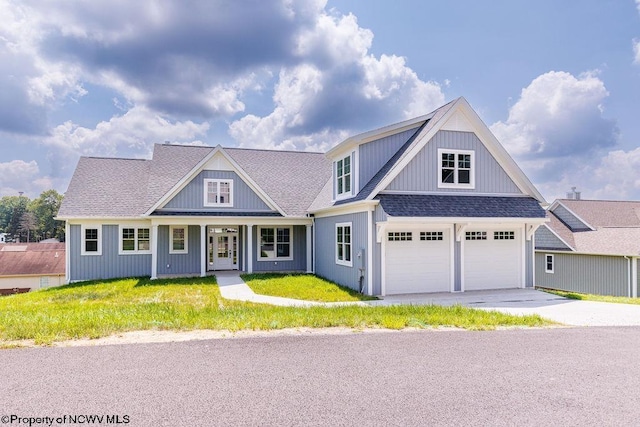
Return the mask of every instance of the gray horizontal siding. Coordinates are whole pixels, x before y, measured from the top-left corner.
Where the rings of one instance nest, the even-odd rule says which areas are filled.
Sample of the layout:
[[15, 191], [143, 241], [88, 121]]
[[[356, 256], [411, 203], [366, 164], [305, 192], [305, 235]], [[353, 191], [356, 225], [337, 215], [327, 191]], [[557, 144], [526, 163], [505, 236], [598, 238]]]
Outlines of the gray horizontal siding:
[[302, 225], [297, 225], [292, 227], [293, 237], [293, 260], [289, 261], [275, 260], [262, 261], [258, 259], [258, 253], [260, 242], [258, 235], [258, 226], [253, 226], [253, 243], [254, 247], [253, 252], [253, 268], [254, 272], [283, 271], [306, 271], [307, 264], [306, 257], [306, 226]]
[[200, 274], [201, 266], [200, 241], [200, 226], [188, 226], [188, 253], [184, 254], [169, 254], [170, 236], [169, 234], [170, 226], [158, 226], [158, 255], [157, 260], [158, 264], [157, 273], [161, 275], [166, 274], [187, 275]]
[[[352, 289], [359, 290], [359, 269], [362, 265], [365, 269], [365, 276], [364, 281], [365, 287], [370, 268], [366, 266], [367, 228], [367, 215], [365, 211], [361, 213], [349, 214], [320, 218], [316, 218], [316, 273], [325, 278]], [[336, 231], [335, 224], [344, 222], [352, 222], [352, 257], [353, 263], [352, 267], [340, 265], [335, 263], [336, 251]], [[359, 260], [357, 255], [362, 250], [362, 256]]]
[[[199, 173], [194, 179], [163, 207], [163, 209], [182, 210], [190, 210], [233, 211], [271, 211], [265, 202], [234, 172], [230, 171], [212, 171], [206, 170]], [[233, 179], [233, 207], [228, 208], [224, 207], [204, 207], [204, 179]]]
[[102, 255], [81, 255], [81, 225], [70, 225], [70, 263], [71, 267], [70, 280], [75, 281], [92, 280], [127, 277], [151, 276], [151, 254], [137, 255], [132, 254], [124, 255], [118, 255], [119, 241], [119, 225], [102, 225]]
[[391, 158], [413, 134], [417, 131], [418, 127], [373, 141], [359, 146], [359, 163], [358, 167], [359, 177], [359, 183], [360, 187], [358, 191], [368, 183], [373, 177]]
[[543, 225], [536, 230], [535, 235], [535, 242], [536, 248], [543, 249], [563, 249], [570, 250], [570, 248], [566, 245], [555, 235], [545, 226]]
[[[466, 192], [498, 194], [521, 194], [520, 190], [485, 147], [475, 134], [471, 132], [445, 131], [439, 131], [409, 163], [390, 184], [386, 189], [396, 191], [447, 192]], [[439, 176], [438, 148], [444, 148], [466, 150], [473, 150], [475, 154], [475, 189], [471, 190], [467, 189], [438, 188]]]
[[559, 204], [552, 212], [563, 222], [570, 227], [572, 231], [583, 230], [589, 230], [590, 228], [585, 224], [574, 216], [571, 212], [564, 207]]
[[622, 257], [589, 255], [568, 253], [554, 253], [554, 273], [545, 273], [545, 251], [536, 251], [536, 286], [567, 291], [603, 295], [628, 296], [628, 289], [627, 260]]

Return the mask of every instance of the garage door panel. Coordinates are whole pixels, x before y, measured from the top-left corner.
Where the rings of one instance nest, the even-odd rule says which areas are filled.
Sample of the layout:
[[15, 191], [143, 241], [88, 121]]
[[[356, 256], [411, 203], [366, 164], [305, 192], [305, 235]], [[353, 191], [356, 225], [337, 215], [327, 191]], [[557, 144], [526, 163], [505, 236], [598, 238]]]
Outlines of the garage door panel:
[[441, 230], [442, 234], [442, 240], [420, 240], [420, 231], [412, 231], [412, 240], [396, 241], [386, 241], [386, 292], [388, 295], [406, 293], [441, 292], [450, 292], [450, 280], [451, 268], [449, 230]]
[[520, 287], [522, 279], [521, 272], [521, 237], [517, 230], [507, 230], [513, 233], [513, 239], [495, 239], [494, 231], [486, 232], [486, 240], [465, 240], [464, 245], [464, 290], [471, 290], [496, 289], [515, 288]]

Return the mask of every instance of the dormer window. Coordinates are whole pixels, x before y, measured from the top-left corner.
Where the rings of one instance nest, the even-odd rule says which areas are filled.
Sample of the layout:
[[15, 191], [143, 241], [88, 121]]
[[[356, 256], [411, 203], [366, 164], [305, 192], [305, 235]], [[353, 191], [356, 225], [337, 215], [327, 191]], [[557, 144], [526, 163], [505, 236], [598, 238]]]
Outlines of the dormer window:
[[351, 154], [336, 162], [336, 194], [338, 198], [344, 196], [351, 195], [352, 189], [352, 175]]
[[475, 188], [474, 151], [460, 150], [438, 149], [439, 169], [439, 175], [438, 188], [466, 188], [471, 189]]
[[233, 180], [209, 179], [204, 179], [204, 206], [209, 207], [233, 207]]

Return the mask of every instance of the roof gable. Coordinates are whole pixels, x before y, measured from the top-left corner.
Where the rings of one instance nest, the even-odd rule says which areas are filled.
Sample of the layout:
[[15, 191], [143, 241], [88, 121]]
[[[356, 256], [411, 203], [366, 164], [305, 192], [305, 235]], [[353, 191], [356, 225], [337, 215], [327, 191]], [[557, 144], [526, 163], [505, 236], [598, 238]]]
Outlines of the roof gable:
[[543, 197], [526, 176], [482, 121], [464, 98], [459, 98], [453, 102], [446, 105], [435, 111], [431, 119], [418, 133], [412, 143], [398, 159], [367, 197], [367, 199], [371, 199], [388, 186], [436, 134], [440, 130], [445, 126], [445, 130], [458, 130], [471, 128], [490, 153], [506, 172], [523, 194], [531, 196], [542, 203], [546, 203]]

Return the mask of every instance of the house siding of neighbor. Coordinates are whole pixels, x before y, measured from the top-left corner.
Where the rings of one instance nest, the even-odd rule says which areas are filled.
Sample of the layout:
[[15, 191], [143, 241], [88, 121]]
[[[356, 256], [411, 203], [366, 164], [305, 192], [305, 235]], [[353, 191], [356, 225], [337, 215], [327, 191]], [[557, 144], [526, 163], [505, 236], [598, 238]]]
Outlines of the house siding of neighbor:
[[324, 153], [169, 145], [156, 145], [151, 160], [84, 158], [80, 160], [59, 214], [68, 228], [68, 281], [139, 275], [153, 278], [177, 275], [207, 275], [219, 270], [313, 272], [350, 288], [377, 295], [420, 292], [451, 292], [478, 289], [531, 287], [534, 283], [533, 234], [545, 221], [544, 200], [463, 97], [423, 116], [350, 137]]
[[601, 201], [576, 199], [574, 190], [571, 198], [556, 200], [549, 208], [547, 214], [550, 221], [537, 230], [535, 238], [536, 260], [536, 287], [591, 294], [636, 297], [640, 278], [638, 276], [638, 260], [640, 256], [640, 202], [626, 201]]

